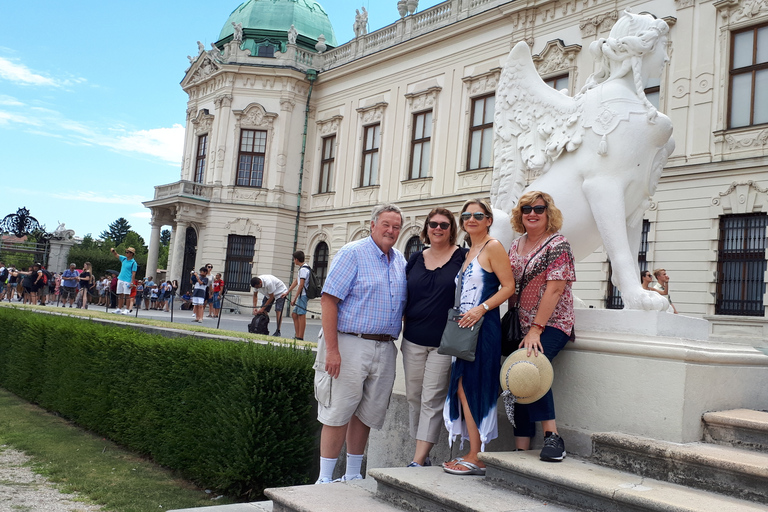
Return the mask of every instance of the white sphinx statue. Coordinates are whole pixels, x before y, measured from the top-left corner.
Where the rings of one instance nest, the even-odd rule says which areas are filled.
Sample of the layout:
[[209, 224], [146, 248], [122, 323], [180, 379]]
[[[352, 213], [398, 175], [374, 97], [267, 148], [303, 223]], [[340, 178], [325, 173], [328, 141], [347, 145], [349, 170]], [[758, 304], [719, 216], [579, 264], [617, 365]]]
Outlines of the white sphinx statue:
[[621, 291], [625, 307], [631, 309], [666, 310], [669, 304], [663, 296], [642, 289], [637, 261], [644, 212], [649, 206], [668, 156], [674, 149], [671, 120], [656, 110], [643, 93], [649, 78], [659, 77], [669, 59], [666, 51], [668, 24], [649, 15], [637, 15], [625, 12], [613, 27], [608, 38], [592, 42], [590, 50], [602, 68], [589, 77], [586, 86], [573, 98], [546, 85], [538, 75], [526, 42], [520, 42], [512, 49], [502, 72], [496, 94], [494, 151], [495, 157], [491, 198], [496, 218], [492, 231], [507, 247], [514, 236], [506, 219], [524, 190], [529, 176], [538, 176], [526, 189], [543, 191], [552, 195], [564, 218], [562, 233], [568, 238], [577, 262], [603, 245], [612, 264], [614, 285]]

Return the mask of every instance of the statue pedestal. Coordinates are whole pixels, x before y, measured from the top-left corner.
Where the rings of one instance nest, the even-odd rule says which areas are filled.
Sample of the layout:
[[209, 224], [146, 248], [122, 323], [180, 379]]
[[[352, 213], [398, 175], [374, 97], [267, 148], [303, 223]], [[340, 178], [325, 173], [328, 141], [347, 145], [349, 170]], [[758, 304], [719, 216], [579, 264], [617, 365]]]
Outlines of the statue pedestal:
[[659, 312], [584, 309], [576, 311], [576, 342], [568, 345], [554, 361], [555, 374], [554, 389], [558, 429], [567, 441], [569, 451], [586, 455], [591, 453], [591, 432], [619, 432], [674, 442], [695, 442], [702, 438], [701, 416], [704, 412], [737, 408], [768, 409], [768, 356], [751, 346], [713, 341], [708, 341], [709, 324], [706, 320]]
[[69, 267], [69, 262], [67, 261], [69, 252], [72, 246], [75, 245], [76, 241], [70, 237], [65, 239], [54, 239], [50, 240], [50, 250], [47, 264], [47, 268], [53, 272], [61, 272]]
[[[674, 442], [695, 442], [702, 438], [701, 416], [704, 412], [739, 408], [768, 410], [768, 355], [744, 343], [728, 343], [707, 340], [709, 326], [706, 320], [661, 312], [578, 309], [576, 313], [576, 343], [569, 343], [554, 361], [555, 376], [553, 385], [558, 429], [565, 441], [568, 453], [589, 456], [592, 451], [591, 434], [597, 432], [618, 432]], [[409, 434], [409, 420], [401, 358], [398, 358], [397, 378], [383, 430], [372, 430], [367, 450], [367, 468], [402, 466], [410, 462], [416, 444]], [[499, 437], [488, 444], [488, 451], [508, 451], [515, 448], [512, 427], [505, 415], [503, 401], [497, 404]], [[443, 429], [432, 453], [432, 461], [448, 460], [468, 450], [466, 442], [461, 453], [456, 443], [451, 451], [448, 446], [447, 432]]]

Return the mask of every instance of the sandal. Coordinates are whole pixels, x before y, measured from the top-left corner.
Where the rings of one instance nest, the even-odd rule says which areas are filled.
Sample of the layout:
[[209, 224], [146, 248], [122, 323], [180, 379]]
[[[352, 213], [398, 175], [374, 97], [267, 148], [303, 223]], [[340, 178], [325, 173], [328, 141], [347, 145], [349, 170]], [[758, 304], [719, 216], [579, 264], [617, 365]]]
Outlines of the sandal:
[[[455, 469], [451, 468], [446, 465], [443, 466], [444, 471], [450, 474], [459, 475], [470, 475], [485, 476], [486, 472], [486, 468], [482, 467], [470, 462], [462, 460], [458, 460], [453, 464], [456, 466], [462, 466], [467, 469], [463, 470]], [[455, 461], [452, 461], [446, 464], [452, 463]]]

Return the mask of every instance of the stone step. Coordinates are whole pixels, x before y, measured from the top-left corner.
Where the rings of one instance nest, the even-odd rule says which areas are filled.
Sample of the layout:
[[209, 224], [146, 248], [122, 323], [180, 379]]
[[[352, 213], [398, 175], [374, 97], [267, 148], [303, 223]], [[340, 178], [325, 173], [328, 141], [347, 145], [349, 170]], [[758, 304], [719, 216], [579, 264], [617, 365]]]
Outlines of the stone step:
[[516, 490], [592, 512], [745, 512], [767, 511], [765, 505], [636, 475], [570, 457], [559, 463], [541, 462], [536, 451], [520, 452], [487, 452], [480, 455], [488, 467], [486, 479], [506, 485]]
[[402, 512], [402, 510], [391, 504], [377, 498], [374, 493], [375, 483], [373, 479], [369, 477], [361, 481], [332, 483], [320, 485], [307, 485], [266, 489], [264, 494], [272, 500], [273, 505], [272, 512], [339, 512], [343, 511], [386, 512]]
[[577, 509], [522, 495], [507, 488], [490, 484], [484, 477], [451, 475], [443, 471], [441, 467], [426, 467], [424, 468], [383, 468], [369, 470], [368, 476], [377, 479], [377, 497], [406, 510], [414, 510], [432, 512], [535, 512], [569, 512]]
[[203, 510], [206, 512], [270, 512], [273, 510], [271, 501], [263, 501], [261, 502], [243, 503], [239, 504], [223, 505], [178, 509], [169, 510], [166, 512], [200, 512]]
[[617, 433], [597, 433], [592, 436], [594, 446], [592, 459], [599, 464], [647, 477], [724, 494], [747, 500], [768, 504], [768, 453], [749, 451], [727, 446], [704, 443], [679, 444]]
[[741, 447], [764, 452], [768, 452], [768, 412], [745, 409], [731, 410], [705, 413], [702, 418], [704, 425], [704, 440], [708, 442], [731, 445], [737, 447]]

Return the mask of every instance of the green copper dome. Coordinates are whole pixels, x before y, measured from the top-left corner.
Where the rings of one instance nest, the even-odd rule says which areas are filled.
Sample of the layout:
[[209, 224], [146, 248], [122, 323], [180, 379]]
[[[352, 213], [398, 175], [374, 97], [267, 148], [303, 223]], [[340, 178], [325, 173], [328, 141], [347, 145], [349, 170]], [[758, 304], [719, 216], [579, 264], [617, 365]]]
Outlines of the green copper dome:
[[334, 30], [326, 12], [319, 3], [313, 0], [246, 0], [232, 12], [221, 30], [217, 44], [219, 46], [231, 40], [234, 33], [233, 23], [242, 23], [244, 43], [242, 47], [247, 48], [266, 39], [273, 41], [278, 40], [287, 41], [287, 33], [293, 23], [298, 35], [297, 44], [314, 49], [314, 45], [320, 35], [324, 35], [328, 48], [337, 46]]

